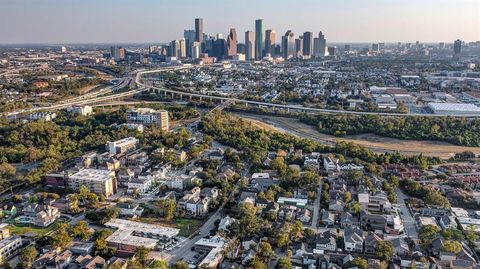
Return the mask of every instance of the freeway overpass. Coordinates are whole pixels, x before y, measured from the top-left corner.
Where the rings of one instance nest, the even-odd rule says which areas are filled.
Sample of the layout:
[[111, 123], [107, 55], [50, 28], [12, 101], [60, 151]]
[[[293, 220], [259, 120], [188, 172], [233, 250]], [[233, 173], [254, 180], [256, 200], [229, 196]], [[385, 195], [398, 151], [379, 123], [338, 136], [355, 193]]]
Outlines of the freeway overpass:
[[[179, 91], [172, 90], [166, 88], [153, 86], [145, 84], [142, 80], [142, 75], [168, 71], [164, 69], [156, 69], [158, 70], [141, 71], [137, 73], [135, 82], [141, 87], [147, 88], [150, 91], [154, 91], [158, 93], [171, 94], [173, 98], [175, 95], [180, 97], [181, 99], [184, 97], [211, 100], [211, 101], [216, 100], [221, 102], [228, 101], [229, 103], [242, 104], [246, 106], [251, 105], [261, 107], [291, 111], [310, 113], [348, 114], [353, 115], [373, 115], [395, 117], [413, 117], [417, 116], [428, 117], [445, 117], [445, 115], [414, 113], [402, 114], [398, 113], [378, 112], [354, 111], [343, 110], [325, 109], [306, 107], [298, 105], [279, 104], [257, 101], [229, 97], [210, 95], [198, 93]], [[480, 115], [476, 114], [470, 115], [462, 115], [457, 117], [474, 118], [480, 118]], [[177, 70], [189, 68], [190, 67], [185, 67], [181, 68], [174, 68], [170, 70]]]
[[[135, 77], [135, 82], [139, 88], [125, 92], [106, 95], [103, 94], [114, 92], [115, 91], [108, 91], [102, 94], [103, 96], [92, 95], [92, 96], [79, 97], [46, 107], [39, 107], [11, 112], [6, 115], [9, 117], [24, 113], [29, 113], [41, 111], [45, 111], [63, 109], [73, 105], [93, 104], [103, 102], [107, 102], [125, 97], [130, 96], [146, 91], [153, 91], [158, 93], [169, 94], [173, 97], [177, 96], [181, 99], [188, 96], [188, 99], [196, 98], [197, 99], [224, 102], [226, 101], [230, 104], [242, 104], [248, 107], [249, 105], [280, 110], [295, 111], [299, 112], [312, 113], [346, 114], [351, 115], [373, 115], [393, 117], [413, 117], [417, 116], [428, 117], [445, 117], [445, 115], [414, 113], [405, 114], [380, 112], [350, 111], [346, 110], [323, 109], [307, 107], [296, 105], [280, 104], [249, 100], [231, 97], [219, 96], [190, 92], [172, 90], [167, 88], [148, 85], [142, 80], [142, 76], [149, 74], [187, 69], [194, 66], [178, 66], [149, 70], [137, 70], [128, 74]], [[480, 115], [462, 115], [457, 117], [470, 118], [480, 118]]]

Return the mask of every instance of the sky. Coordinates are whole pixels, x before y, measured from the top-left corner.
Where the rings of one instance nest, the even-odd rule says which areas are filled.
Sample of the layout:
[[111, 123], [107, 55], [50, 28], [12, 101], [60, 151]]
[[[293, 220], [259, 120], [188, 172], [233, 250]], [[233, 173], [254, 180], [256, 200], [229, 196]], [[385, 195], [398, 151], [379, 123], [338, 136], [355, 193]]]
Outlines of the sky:
[[480, 0], [168, 0], [0, 0], [0, 44], [11, 43], [39, 43], [60, 44], [83, 43], [147, 43], [166, 42], [183, 37], [183, 29], [194, 29], [194, 18], [199, 17], [204, 18], [204, 29], [207, 34], [223, 33], [227, 34], [230, 27], [236, 27], [240, 42], [244, 40], [244, 31], [254, 29], [254, 21], [258, 18], [264, 19], [265, 29], [276, 29], [278, 39], [289, 29], [298, 35], [306, 31], [323, 32], [329, 42], [414, 42], [418, 40], [422, 42], [452, 42], [456, 39], [467, 41], [480, 41]]

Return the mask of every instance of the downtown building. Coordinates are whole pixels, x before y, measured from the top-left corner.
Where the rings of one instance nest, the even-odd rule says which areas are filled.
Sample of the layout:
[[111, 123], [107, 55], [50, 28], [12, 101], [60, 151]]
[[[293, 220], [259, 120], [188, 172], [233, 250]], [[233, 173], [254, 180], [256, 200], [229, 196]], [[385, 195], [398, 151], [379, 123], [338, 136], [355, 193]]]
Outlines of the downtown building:
[[228, 58], [232, 58], [237, 55], [237, 47], [238, 43], [237, 36], [235, 28], [231, 28], [227, 40], [227, 56]]
[[[149, 108], [134, 108], [127, 111], [126, 114], [127, 123], [143, 124], [149, 126], [155, 126], [160, 129], [164, 131], [169, 131], [169, 120], [168, 111], [164, 110], [156, 110]], [[199, 56], [199, 50], [196, 50], [193, 56]], [[198, 46], [193, 46], [198, 49]], [[199, 44], [196, 41], [195, 43]]]
[[264, 55], [263, 56], [263, 52], [265, 47], [264, 30], [263, 25], [263, 20], [258, 18], [255, 22], [255, 54], [254, 58], [258, 59], [262, 59]]
[[325, 37], [321, 31], [320, 31], [318, 36], [319, 37], [314, 39], [314, 57], [320, 58], [318, 57], [324, 57], [326, 54], [326, 41]]
[[246, 33], [245, 31], [245, 50], [246, 60], [252, 60], [256, 59], [255, 40], [255, 32], [251, 31], [247, 31]]
[[282, 51], [283, 57], [285, 60], [290, 59], [295, 57], [296, 50], [295, 37], [294, 33], [290, 30], [288, 30], [282, 38]]
[[274, 56], [276, 54], [275, 50], [276, 40], [276, 32], [273, 30], [270, 29], [265, 31], [265, 46], [264, 55], [270, 54], [270, 56]]

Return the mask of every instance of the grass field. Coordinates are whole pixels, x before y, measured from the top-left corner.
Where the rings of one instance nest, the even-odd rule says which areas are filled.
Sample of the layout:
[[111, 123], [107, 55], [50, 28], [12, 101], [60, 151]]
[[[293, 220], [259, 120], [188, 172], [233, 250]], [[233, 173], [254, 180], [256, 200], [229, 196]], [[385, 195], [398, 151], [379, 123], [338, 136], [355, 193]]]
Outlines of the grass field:
[[53, 230], [54, 225], [52, 225], [46, 228], [42, 228], [33, 226], [25, 225], [11, 225], [10, 228], [10, 232], [13, 234], [17, 235], [21, 235], [32, 232], [36, 234], [42, 236]]
[[470, 151], [480, 155], [480, 147], [470, 147], [460, 146], [438, 141], [406, 140], [379, 136], [374, 134], [365, 134], [342, 137], [337, 137], [330, 135], [321, 133], [314, 127], [301, 122], [297, 119], [291, 118], [268, 116], [261, 116], [241, 113], [237, 115], [248, 121], [253, 125], [267, 130], [285, 132], [323, 142], [335, 143], [337, 141], [342, 141], [351, 142], [369, 148], [373, 151], [378, 153], [391, 152], [399, 152], [408, 155], [417, 155], [422, 153], [423, 155], [444, 158], [448, 158], [459, 152]]
[[203, 221], [202, 220], [183, 218], [177, 218], [172, 221], [166, 221], [160, 218], [153, 218], [145, 217], [143, 218], [136, 219], [133, 221], [137, 221], [145, 223], [153, 224], [157, 224], [169, 227], [180, 229], [179, 235], [182, 236], [187, 237], [191, 235], [193, 233], [199, 228], [200, 228], [203, 223]]

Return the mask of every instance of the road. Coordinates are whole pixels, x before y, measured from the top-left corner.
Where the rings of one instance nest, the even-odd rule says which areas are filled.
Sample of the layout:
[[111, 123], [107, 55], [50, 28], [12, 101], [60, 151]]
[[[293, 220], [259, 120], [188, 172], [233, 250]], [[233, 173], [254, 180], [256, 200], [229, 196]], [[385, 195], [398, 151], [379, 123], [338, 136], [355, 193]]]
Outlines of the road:
[[[419, 116], [426, 117], [445, 117], [445, 115], [428, 114], [418, 113], [411, 113], [405, 114], [380, 112], [353, 111], [329, 109], [323, 109], [306, 107], [299, 105], [288, 105], [248, 100], [231, 97], [218, 96], [189, 92], [179, 91], [148, 85], [142, 82], [142, 75], [170, 71], [174, 71], [194, 67], [192, 66], [178, 66], [176, 67], [163, 68], [145, 71], [143, 70], [138, 70], [134, 72], [135, 76], [135, 82], [140, 88], [140, 90], [134, 90], [123, 93], [114, 94], [107, 96], [107, 98], [96, 97], [83, 99], [77, 102], [68, 102], [47, 107], [16, 111], [8, 113], [7, 116], [12, 116], [24, 113], [39, 111], [56, 110], [65, 108], [71, 105], [91, 104], [129, 96], [148, 90], [156, 90], [165, 94], [170, 93], [173, 95], [200, 98], [221, 101], [227, 101], [239, 104], [252, 105], [262, 107], [269, 107], [273, 109], [283, 109], [289, 111], [291, 110], [300, 112], [311, 113], [349, 114], [352, 115], [374, 115], [381, 116], [404, 117], [415, 117]], [[480, 114], [466, 115], [461, 115], [462, 118], [480, 118]], [[456, 115], [449, 115], [454, 117]]]
[[397, 189], [397, 207], [400, 209], [401, 213], [401, 217], [403, 221], [405, 230], [405, 235], [415, 240], [418, 239], [418, 233], [415, 220], [405, 203], [405, 199], [406, 199], [410, 198], [404, 194], [398, 187]]
[[193, 237], [188, 239], [178, 247], [177, 247], [170, 251], [165, 252], [162, 256], [171, 264], [183, 259], [187, 260], [193, 257], [194, 253], [192, 253], [191, 249], [197, 241], [201, 239], [210, 235], [210, 231], [215, 228], [215, 221], [220, 220], [222, 216], [223, 205], [218, 208], [216, 212], [210, 216], [210, 217], [202, 226], [199, 230], [199, 233]]
[[321, 183], [317, 190], [317, 195], [314, 202], [313, 207], [314, 205], [313, 210], [312, 223], [311, 227], [313, 230], [317, 230], [318, 223], [319, 219], [320, 205], [322, 188], [321, 187]]

